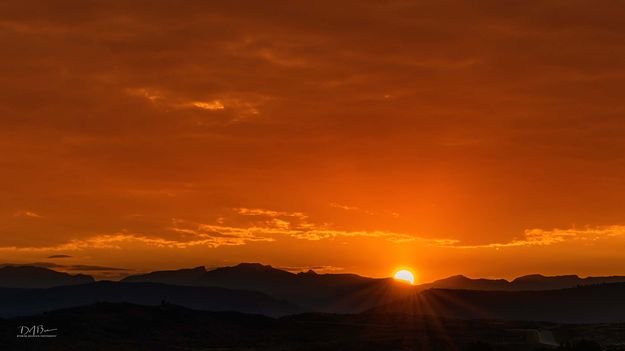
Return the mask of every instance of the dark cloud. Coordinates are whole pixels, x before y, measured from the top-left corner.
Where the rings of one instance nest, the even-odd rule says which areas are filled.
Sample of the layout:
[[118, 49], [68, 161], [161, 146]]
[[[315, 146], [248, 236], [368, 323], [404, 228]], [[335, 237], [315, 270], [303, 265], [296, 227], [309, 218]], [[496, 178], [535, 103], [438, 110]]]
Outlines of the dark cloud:
[[66, 266], [55, 264], [56, 263], [44, 262], [34, 262], [32, 263], [22, 263], [24, 264], [18, 263], [6, 263], [0, 264], [0, 267], [11, 266], [32, 266], [46, 268], [50, 269], [55, 268], [61, 268]]
[[0, 264], [0, 267], [9, 266], [31, 266], [40, 267], [59, 270], [64, 271], [81, 271], [85, 272], [94, 271], [100, 271], [104, 272], [109, 271], [131, 271], [130, 269], [101, 266], [93, 265], [64, 265], [48, 262], [34, 262], [32, 263], [8, 263]]
[[61, 258], [69, 258], [73, 257], [69, 255], [60, 254], [58, 255], [53, 255], [46, 257], [50, 259]]

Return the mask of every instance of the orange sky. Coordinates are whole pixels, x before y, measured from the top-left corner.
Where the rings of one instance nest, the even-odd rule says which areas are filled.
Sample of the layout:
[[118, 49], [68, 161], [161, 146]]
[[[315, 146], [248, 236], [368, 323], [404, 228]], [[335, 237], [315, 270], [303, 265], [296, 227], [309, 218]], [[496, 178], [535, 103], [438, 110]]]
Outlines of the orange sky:
[[[122, 3], [103, 1], [5, 1], [0, 4], [0, 195], [0, 258], [5, 262], [44, 262], [124, 268], [130, 271], [90, 270], [101, 278], [127, 272], [205, 265], [211, 267], [251, 261], [289, 268], [388, 276], [398, 267], [415, 268], [421, 282], [460, 273], [472, 276], [509, 277], [530, 273], [625, 274], [625, 88], [625, 4], [618, 1], [433, 1], [316, 1], [307, 4], [288, 1], [154, 1]], [[70, 255], [62, 259], [47, 259], [51, 255]]]

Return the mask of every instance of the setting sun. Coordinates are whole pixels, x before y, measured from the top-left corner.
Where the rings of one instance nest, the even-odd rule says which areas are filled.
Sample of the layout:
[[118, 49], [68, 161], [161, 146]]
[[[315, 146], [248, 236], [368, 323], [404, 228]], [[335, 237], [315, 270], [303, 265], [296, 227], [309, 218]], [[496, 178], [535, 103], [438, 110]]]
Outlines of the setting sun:
[[414, 274], [408, 270], [404, 270], [397, 271], [394, 275], [394, 279], [410, 283], [412, 285], [413, 285], [415, 281]]

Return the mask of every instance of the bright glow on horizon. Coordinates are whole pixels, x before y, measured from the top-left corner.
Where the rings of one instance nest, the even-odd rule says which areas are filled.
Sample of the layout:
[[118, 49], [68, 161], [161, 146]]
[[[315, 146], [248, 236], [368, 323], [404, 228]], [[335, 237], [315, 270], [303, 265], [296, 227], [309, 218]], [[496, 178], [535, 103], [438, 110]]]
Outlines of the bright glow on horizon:
[[412, 285], [414, 285], [415, 281], [414, 275], [411, 271], [403, 269], [398, 271], [394, 274], [394, 279], [397, 280], [407, 282], [411, 284]]

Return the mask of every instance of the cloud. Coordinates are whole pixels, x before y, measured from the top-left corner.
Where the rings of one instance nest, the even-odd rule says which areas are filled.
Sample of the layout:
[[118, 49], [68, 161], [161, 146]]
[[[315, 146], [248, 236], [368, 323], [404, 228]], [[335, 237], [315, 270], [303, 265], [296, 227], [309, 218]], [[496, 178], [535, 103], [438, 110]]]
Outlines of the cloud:
[[301, 212], [290, 212], [278, 211], [256, 208], [246, 208], [240, 207], [242, 208], [235, 208], [234, 211], [240, 215], [249, 216], [255, 216], [278, 217], [292, 217], [304, 220], [308, 218], [308, 216]]
[[242, 245], [251, 241], [273, 241], [273, 239], [249, 235], [243, 232], [233, 233], [222, 233], [212, 230], [210, 226], [200, 225], [193, 225], [189, 226], [171, 227], [172, 231], [185, 234], [193, 234], [189, 237], [169, 238], [148, 236], [139, 234], [121, 233], [110, 235], [100, 235], [84, 240], [75, 240], [65, 245], [60, 246], [68, 249], [71, 247], [75, 250], [88, 248], [103, 249], [119, 249], [126, 245], [136, 243], [154, 247], [183, 249], [196, 246], [204, 246], [213, 248], [221, 246], [238, 245]]
[[95, 265], [83, 265], [79, 264], [75, 265], [64, 265], [48, 262], [34, 262], [30, 263], [8, 263], [0, 264], [0, 267], [13, 266], [17, 266], [21, 267], [28, 266], [40, 267], [60, 272], [63, 272], [73, 274], [79, 273], [88, 274], [100, 279], [119, 279], [125, 276], [133, 270], [131, 269], [103, 266]]
[[205, 102], [199, 101], [193, 102], [190, 104], [201, 109], [214, 111], [215, 110], [223, 110], [224, 106], [222, 102], [218, 100], [217, 100]]
[[330, 202], [330, 206], [336, 208], [342, 209], [348, 211], [356, 211], [360, 210], [358, 207], [354, 206], [350, 206], [337, 203], [333, 203], [335, 202], [331, 203]]
[[475, 245], [462, 245], [459, 241], [457, 245], [444, 245], [445, 247], [460, 248], [499, 248], [537, 246], [548, 246], [571, 241], [586, 241], [590, 242], [617, 237], [625, 236], [625, 226], [619, 225], [614, 225], [610, 226], [588, 227], [581, 229], [576, 228], [562, 229], [557, 228], [549, 230], [543, 229], [531, 229], [525, 230], [523, 237], [502, 243], [494, 243]]
[[[165, 90], [161, 88], [157, 88], [140, 87], [138, 88], [128, 88], [124, 89], [127, 95], [147, 100], [151, 104], [159, 108], [163, 111], [173, 111], [182, 112], [186, 110], [195, 110], [215, 113], [231, 111], [233, 113], [220, 116], [227, 116], [226, 120], [229, 122], [238, 122], [243, 120], [248, 117], [260, 114], [259, 107], [267, 98], [259, 95], [239, 96], [224, 93], [218, 94], [212, 98], [206, 98], [198, 99], [178, 93]], [[215, 124], [220, 121], [215, 114], [215, 119], [211, 120], [209, 124]], [[196, 123], [201, 121], [195, 118]]]
[[[146, 8], [125, 3], [85, 2], [71, 11], [55, 5], [9, 0], [0, 15], [1, 45], [10, 55], [0, 55], [4, 83], [0, 89], [0, 149], [0, 164], [9, 165], [0, 174], [4, 198], [19, 199], [20, 207], [37, 204], [37, 212], [27, 211], [0, 229], [1, 246], [36, 247], [62, 243], [74, 248], [108, 245], [137, 245], [177, 247], [238, 245], [285, 236], [313, 239], [358, 236], [402, 241], [421, 236], [451, 237], [465, 243], [492, 243], [496, 245], [534, 245], [570, 237], [530, 235], [512, 239], [532, 222], [556, 227], [562, 223], [618, 223], [622, 219], [623, 135], [625, 48], [620, 39], [625, 28], [617, 2], [595, 7], [584, 1], [561, 6], [559, 2], [501, 4], [496, 2], [316, 1], [299, 6], [271, 0], [263, 3], [194, 1], [174, 9], [161, 1]], [[230, 207], [254, 204], [277, 209], [305, 209], [315, 220], [302, 221], [288, 212], [261, 213], [251, 205], [235, 219], [214, 220]], [[255, 232], [256, 237], [213, 237], [196, 223], [222, 225], [221, 231]], [[369, 209], [390, 208], [402, 214], [401, 219], [364, 216]], [[179, 225], [174, 233], [163, 229], [172, 217], [190, 218], [197, 224]], [[334, 207], [348, 211], [328, 211], [327, 204], [338, 199], [345, 202]], [[127, 213], [144, 213], [144, 219], [128, 219]], [[184, 237], [183, 230], [206, 234]], [[39, 211], [53, 221], [36, 220]], [[2, 209], [10, 216], [15, 209]], [[115, 236], [124, 227], [128, 233]]]
[[31, 263], [6, 263], [0, 264], [0, 267], [13, 266], [32, 266], [46, 268], [50, 269], [64, 267], [64, 266], [49, 262], [33, 262]]
[[[218, 234], [226, 238], [236, 238], [249, 241], [278, 240], [282, 237], [290, 237], [305, 240], [314, 241], [344, 237], [361, 237], [378, 238], [395, 243], [421, 242], [427, 245], [450, 245], [458, 241], [450, 239], [426, 238], [411, 234], [380, 230], [343, 230], [333, 229], [329, 223], [317, 223], [311, 222], [309, 216], [301, 212], [289, 212], [255, 208], [234, 208], [235, 213], [245, 216], [258, 217], [260, 219], [248, 226], [233, 226], [202, 224], [196, 224], [197, 229], [174, 228], [174, 230], [198, 234], [197, 228], [203, 233]], [[179, 224], [185, 221], [178, 221]]]
[[347, 211], [360, 212], [369, 215], [385, 215], [390, 216], [395, 218], [399, 218], [400, 217], [399, 213], [395, 212], [376, 212], [368, 210], [362, 209], [360, 207], [341, 204], [339, 203], [332, 202], [331, 204], [330, 202], [330, 207], [341, 209]]
[[[149, 235], [130, 232], [126, 230], [111, 234], [102, 234], [80, 239], [72, 239], [67, 242], [52, 246], [3, 246], [0, 250], [15, 251], [43, 252], [50, 251], [75, 251], [91, 249], [120, 249], [138, 244], [150, 247], [182, 249], [201, 246], [212, 248], [217, 248], [223, 246], [237, 246], [257, 242], [275, 242], [288, 237], [302, 240], [315, 241], [339, 238], [377, 238], [394, 243], [418, 242], [430, 246], [453, 245], [458, 240], [435, 238], [428, 238], [406, 233], [381, 230], [345, 230], [333, 229], [329, 223], [314, 223], [309, 220], [309, 216], [301, 212], [289, 212], [255, 208], [235, 208], [234, 212], [243, 216], [257, 219], [248, 225], [224, 225], [225, 219], [220, 217], [217, 224], [200, 223], [182, 219], [173, 219], [171, 225], [164, 229], [173, 235], [164, 236]], [[56, 258], [63, 255], [51, 255]]]
[[42, 216], [34, 212], [30, 211], [19, 211], [14, 213], [14, 217], [20, 217], [37, 218], [42, 218]]
[[123, 232], [120, 233], [95, 235], [81, 239], [73, 239], [61, 244], [49, 246], [6, 246], [0, 247], [0, 250], [11, 251], [36, 252], [59, 251], [76, 251], [88, 249], [120, 249], [124, 244], [141, 243], [149, 246], [166, 247], [187, 247], [189, 243], [159, 238], [155, 238]]
[[[5, 0], [0, 15], [1, 67], [5, 67], [0, 88], [0, 147], [1, 183], [7, 221], [0, 226], [0, 246], [12, 250], [34, 250], [39, 256], [20, 251], [13, 255], [23, 261], [38, 260], [44, 247], [60, 253], [104, 247], [129, 248], [129, 261], [146, 259], [131, 248], [225, 248], [212, 251], [215, 260], [229, 259], [235, 249], [245, 258], [251, 253], [244, 245], [273, 245], [271, 256], [291, 251], [292, 238], [323, 240], [353, 238], [343, 251], [328, 250], [332, 243], [302, 243], [311, 255], [355, 262], [362, 259], [362, 250], [384, 241], [455, 247], [546, 247], [591, 240], [592, 234], [523, 231], [530, 227], [557, 228], [569, 223], [599, 225], [623, 222], [622, 205], [625, 200], [623, 156], [625, 52], [622, 4], [610, 1], [597, 6], [588, 1], [499, 2], [495, 1], [313, 1], [301, 4], [270, 0], [261, 2], [191, 1], [176, 7], [158, 1], [142, 7], [128, 2], [88, 1], [68, 9], [55, 3]], [[616, 263], [604, 254], [605, 267], [625, 266], [625, 256]], [[184, 262], [188, 257], [155, 257], [155, 261]], [[185, 218], [187, 223], [170, 224], [171, 218]], [[382, 208], [402, 213], [400, 219]]]
[[51, 255], [46, 258], [52, 259], [63, 258], [71, 258], [72, 256], [64, 254], [58, 254], [56, 255]]
[[[546, 230], [537, 228], [525, 230], [522, 237], [503, 242], [470, 245], [464, 244], [462, 240], [455, 238], [428, 237], [405, 232], [369, 229], [357, 230], [343, 230], [335, 228], [329, 223], [317, 223], [311, 220], [309, 215], [296, 211], [292, 212], [258, 208], [237, 207], [232, 210], [238, 215], [251, 219], [253, 221], [226, 225], [234, 219], [220, 216], [214, 224], [201, 223], [183, 219], [172, 219], [171, 225], [165, 228], [164, 234], [156, 235], [142, 234], [125, 230], [111, 234], [102, 234], [80, 239], [73, 239], [61, 244], [50, 246], [3, 246], [0, 250], [40, 252], [53, 251], [75, 251], [91, 249], [120, 249], [141, 245], [149, 247], [181, 249], [196, 247], [218, 248], [224, 246], [238, 246], [258, 242], [277, 242], [284, 238], [293, 238], [301, 240], [315, 241], [342, 238], [375, 238], [398, 244], [405, 243], [413, 243], [428, 247], [463, 249], [549, 246], [571, 241], [584, 241], [591, 242], [608, 238], [625, 236], [625, 226], [618, 225], [608, 226]], [[349, 210], [361, 210], [357, 207], [340, 205], [333, 203], [333, 207]], [[49, 256], [48, 258], [64, 258], [72, 256], [63, 254]]]

